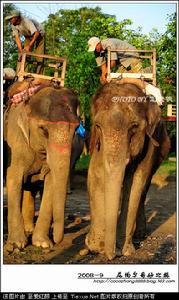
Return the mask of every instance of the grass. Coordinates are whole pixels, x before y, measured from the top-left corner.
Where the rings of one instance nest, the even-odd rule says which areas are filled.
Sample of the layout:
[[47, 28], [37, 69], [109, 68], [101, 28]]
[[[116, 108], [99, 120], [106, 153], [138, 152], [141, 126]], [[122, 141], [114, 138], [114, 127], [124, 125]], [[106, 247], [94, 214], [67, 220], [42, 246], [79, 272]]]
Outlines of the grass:
[[165, 160], [161, 165], [157, 171], [156, 173], [160, 175], [164, 174], [171, 175], [175, 175], [176, 173], [176, 161], [173, 161]]
[[88, 155], [82, 154], [80, 158], [77, 162], [75, 168], [75, 170], [84, 170], [88, 169], [89, 164], [90, 160], [90, 156]]
[[[162, 174], [172, 175], [176, 174], [176, 161], [171, 161], [167, 159], [161, 165], [157, 172], [157, 174], [161, 175]], [[75, 167], [75, 170], [80, 170], [78, 171], [87, 170], [89, 165], [90, 159], [90, 157], [91, 156], [82, 154]]]

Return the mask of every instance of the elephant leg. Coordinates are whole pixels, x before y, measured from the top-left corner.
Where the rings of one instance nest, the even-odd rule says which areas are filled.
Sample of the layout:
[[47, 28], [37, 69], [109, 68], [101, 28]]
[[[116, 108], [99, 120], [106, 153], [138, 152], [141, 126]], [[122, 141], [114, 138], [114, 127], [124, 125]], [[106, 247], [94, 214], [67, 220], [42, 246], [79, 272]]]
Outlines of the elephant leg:
[[12, 251], [16, 246], [20, 249], [24, 248], [27, 243], [27, 239], [25, 234], [23, 218], [21, 208], [22, 191], [23, 171], [18, 170], [18, 174], [16, 169], [12, 166], [10, 166], [7, 170], [7, 181], [8, 203], [8, 232], [7, 249], [11, 249]]
[[[139, 207], [136, 220], [136, 229], [134, 234], [135, 238], [140, 239], [138, 240], [144, 239], [147, 230], [146, 229], [147, 225], [146, 224], [145, 207], [145, 204], [146, 196], [150, 186], [152, 177], [156, 169], [153, 170], [153, 171], [147, 179], [147, 184], [146, 182], [145, 188], [143, 192], [140, 200]], [[154, 163], [155, 169], [157, 164], [155, 163], [155, 165]]]
[[105, 222], [104, 218], [105, 214], [104, 199], [104, 172], [103, 172], [98, 160], [94, 158], [91, 159], [89, 170], [88, 173], [88, 187], [90, 202], [91, 221], [90, 230], [86, 237], [85, 243], [89, 250], [93, 252], [98, 252], [104, 254], [105, 238]]
[[25, 231], [28, 235], [29, 234], [33, 233], [34, 229], [34, 223], [35, 205], [35, 200], [31, 192], [32, 191], [25, 191], [24, 189], [23, 193], [22, 208], [22, 213], [24, 221], [24, 225]]
[[147, 193], [143, 194], [141, 198], [137, 215], [136, 220], [136, 229], [134, 235], [135, 238], [141, 240], [145, 237], [146, 233], [146, 223], [145, 208], [145, 204], [146, 194]]
[[52, 247], [52, 243], [49, 238], [49, 231], [52, 218], [52, 194], [51, 190], [52, 184], [52, 180], [51, 173], [48, 173], [45, 178], [43, 195], [39, 213], [39, 217], [38, 217], [32, 237], [32, 243], [33, 245], [38, 247], [47, 248]]
[[133, 255], [131, 254], [135, 253], [135, 249], [133, 245], [132, 240], [136, 227], [136, 221], [138, 210], [140, 205], [141, 197], [144, 191], [148, 192], [147, 191], [146, 186], [149, 185], [148, 179], [150, 178], [151, 171], [153, 164], [154, 148], [155, 147], [151, 144], [150, 143], [148, 152], [145, 158], [139, 165], [134, 175], [129, 201], [129, 202], [126, 225], [126, 235], [125, 242], [123, 247], [122, 254], [126, 256]]
[[123, 188], [121, 192], [121, 203], [120, 212], [118, 220], [117, 229], [117, 244], [118, 248], [122, 249], [123, 246], [125, 241], [126, 229], [126, 224], [128, 208], [130, 192], [133, 178], [133, 173], [130, 169], [130, 173], [128, 170], [126, 173], [126, 175], [123, 184]]

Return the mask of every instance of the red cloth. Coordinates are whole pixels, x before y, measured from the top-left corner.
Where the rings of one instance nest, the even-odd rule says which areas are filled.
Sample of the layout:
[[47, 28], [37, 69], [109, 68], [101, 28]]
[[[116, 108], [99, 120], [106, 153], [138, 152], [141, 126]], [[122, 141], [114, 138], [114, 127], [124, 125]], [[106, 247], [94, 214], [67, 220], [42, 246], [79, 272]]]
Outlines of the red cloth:
[[22, 102], [20, 101], [23, 101], [23, 96], [26, 94], [30, 96], [31, 96], [39, 89], [40, 85], [35, 85], [37, 86], [30, 87], [30, 88], [23, 91], [19, 93], [13, 95], [13, 97], [11, 99], [12, 103], [16, 103], [15, 104]]

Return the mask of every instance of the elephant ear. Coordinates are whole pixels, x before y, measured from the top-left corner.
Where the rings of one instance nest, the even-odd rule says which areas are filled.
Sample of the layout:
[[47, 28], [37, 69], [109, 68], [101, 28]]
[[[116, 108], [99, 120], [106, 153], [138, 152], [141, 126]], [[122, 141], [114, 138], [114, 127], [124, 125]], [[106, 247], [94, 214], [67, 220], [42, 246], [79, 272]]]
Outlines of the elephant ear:
[[29, 146], [30, 139], [30, 135], [29, 122], [27, 114], [25, 111], [21, 111], [18, 117], [17, 123], [22, 132], [24, 136], [25, 140]]
[[158, 142], [152, 137], [155, 131], [156, 127], [160, 120], [161, 114], [161, 110], [157, 104], [153, 102], [149, 102], [148, 105], [147, 113], [146, 114], [147, 124], [146, 129], [146, 133], [150, 139], [154, 146], [159, 146]]

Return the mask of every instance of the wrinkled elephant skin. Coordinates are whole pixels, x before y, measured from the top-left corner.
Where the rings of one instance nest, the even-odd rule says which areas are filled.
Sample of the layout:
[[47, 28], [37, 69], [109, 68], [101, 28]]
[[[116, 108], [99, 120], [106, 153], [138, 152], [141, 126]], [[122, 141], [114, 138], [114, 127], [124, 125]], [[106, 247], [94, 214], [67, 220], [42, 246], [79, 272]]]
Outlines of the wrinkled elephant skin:
[[[64, 212], [67, 184], [69, 172], [71, 151], [71, 147], [75, 129], [79, 124], [78, 119], [76, 114], [78, 101], [72, 90], [65, 88], [44, 87], [32, 96], [28, 102], [11, 105], [10, 109], [6, 115], [5, 125], [6, 139], [8, 150], [7, 184], [8, 202], [8, 239], [7, 244], [12, 248], [17, 247], [23, 249], [27, 242], [24, 223], [28, 217], [23, 213], [24, 209], [21, 203], [22, 197], [22, 185], [26, 183], [30, 176], [43, 173], [44, 179], [44, 189], [38, 219], [33, 233], [32, 240], [33, 244], [37, 246], [48, 247], [52, 245], [49, 235], [49, 229], [52, 221], [53, 223], [53, 239], [55, 243], [59, 243], [63, 239], [64, 229]], [[29, 231], [33, 230], [30, 225]], [[33, 204], [31, 209], [33, 212]]]
[[[92, 154], [88, 173], [88, 189], [90, 201], [91, 219], [91, 226], [85, 242], [90, 251], [105, 254], [111, 261], [116, 255], [116, 240], [122, 251], [122, 255], [132, 255], [135, 251], [132, 240], [136, 227], [136, 218], [145, 221], [144, 214], [144, 201], [153, 175], [164, 158], [168, 153], [170, 146], [170, 142], [164, 125], [160, 120], [160, 109], [157, 104], [147, 99], [141, 97], [146, 96], [141, 89], [133, 84], [121, 84], [117, 81], [105, 85], [99, 89], [93, 98], [92, 109], [92, 115], [93, 123], [90, 149]], [[124, 241], [118, 240], [119, 232], [124, 237]], [[126, 101], [126, 97], [132, 97], [137, 101]], [[137, 226], [141, 223], [137, 220]]]

